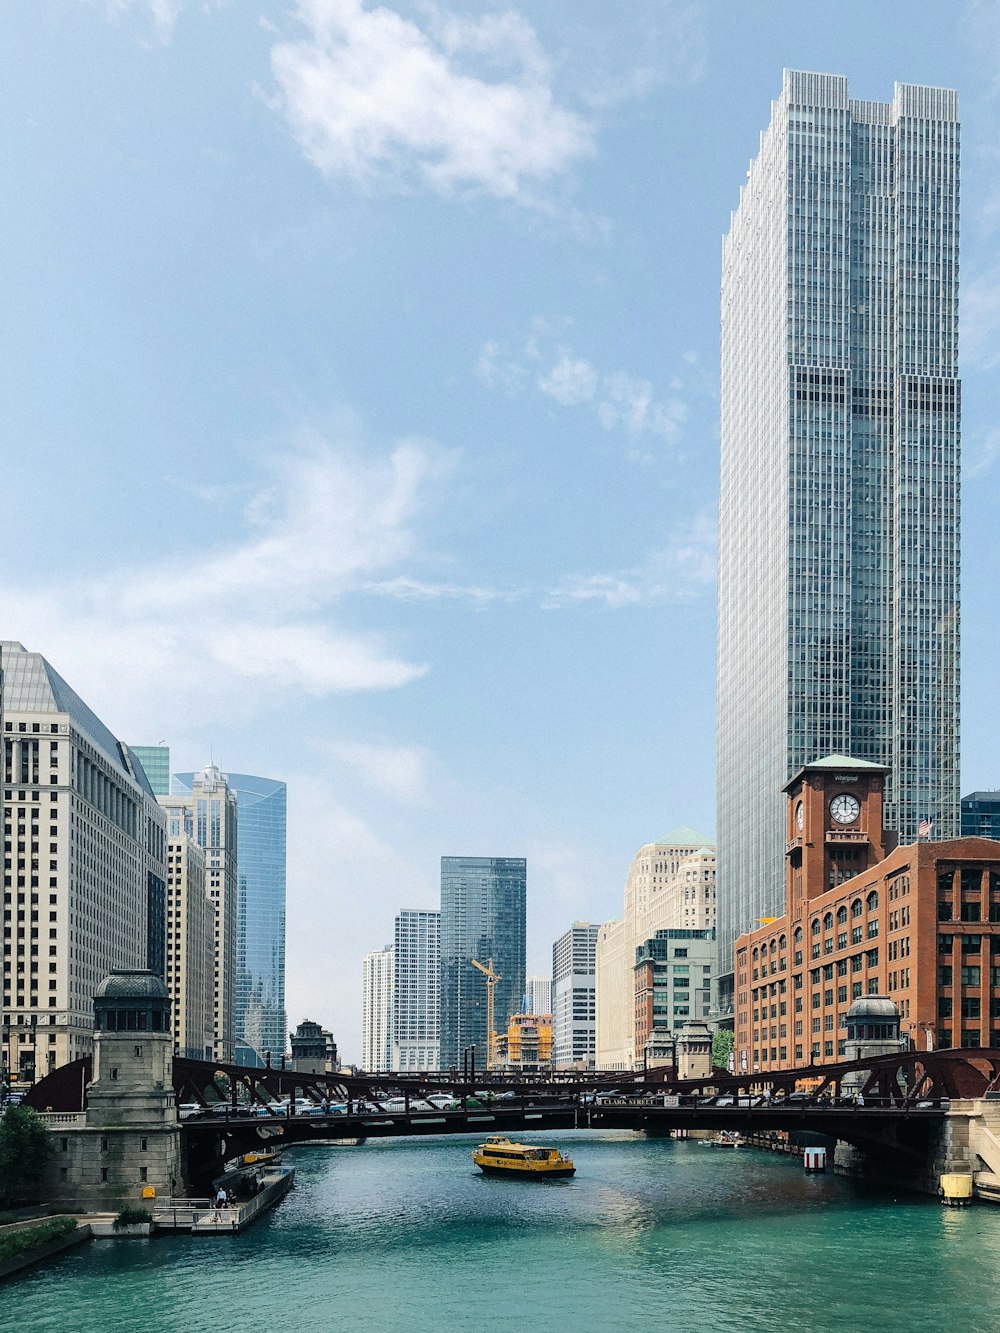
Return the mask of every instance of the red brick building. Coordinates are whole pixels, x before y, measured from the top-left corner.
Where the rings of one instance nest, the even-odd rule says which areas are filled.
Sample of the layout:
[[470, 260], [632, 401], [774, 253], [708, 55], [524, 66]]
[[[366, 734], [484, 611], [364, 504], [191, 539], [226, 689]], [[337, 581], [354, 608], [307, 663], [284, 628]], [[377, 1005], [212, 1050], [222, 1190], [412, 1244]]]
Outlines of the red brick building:
[[893, 847], [894, 836], [883, 828], [884, 767], [835, 755], [805, 767], [787, 783], [786, 914], [739, 936], [735, 946], [735, 1059], [737, 1072], [785, 1068], [834, 1061], [843, 1056], [846, 1013], [854, 999], [877, 993], [892, 998], [900, 1011], [902, 1032], [915, 1047], [1000, 1046], [1000, 841], [974, 837]]

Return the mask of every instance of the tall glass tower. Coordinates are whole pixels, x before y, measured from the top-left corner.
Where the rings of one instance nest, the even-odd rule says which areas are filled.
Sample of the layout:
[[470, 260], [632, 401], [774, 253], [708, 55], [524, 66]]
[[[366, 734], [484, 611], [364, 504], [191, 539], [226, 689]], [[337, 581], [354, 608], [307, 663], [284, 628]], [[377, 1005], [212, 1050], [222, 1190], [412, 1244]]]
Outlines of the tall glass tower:
[[788, 71], [723, 245], [718, 657], [718, 909], [720, 973], [731, 974], [734, 936], [781, 909], [783, 898], [784, 783], [802, 764], [837, 753], [890, 766], [885, 822], [906, 842], [915, 839], [921, 819], [933, 819], [936, 838], [959, 832], [959, 383], [957, 372], [959, 171], [957, 95], [951, 90], [897, 84], [891, 103], [852, 100], [843, 77]]
[[526, 915], [526, 860], [521, 858], [441, 857], [441, 901], [440, 1068], [461, 1067], [464, 1049], [475, 1044], [477, 1068], [486, 1068], [488, 1041], [486, 977], [472, 965], [473, 958], [487, 965], [490, 959], [501, 979], [496, 985], [494, 996], [494, 1030], [505, 1032], [509, 1016], [520, 1011], [525, 984]]
[[[286, 1051], [285, 996], [286, 784], [278, 780], [231, 772], [226, 776], [230, 790], [235, 792], [238, 812], [237, 839], [235, 1028], [238, 1060], [254, 1062], [253, 1055], [278, 1057]], [[174, 774], [174, 790], [189, 791], [193, 773]]]

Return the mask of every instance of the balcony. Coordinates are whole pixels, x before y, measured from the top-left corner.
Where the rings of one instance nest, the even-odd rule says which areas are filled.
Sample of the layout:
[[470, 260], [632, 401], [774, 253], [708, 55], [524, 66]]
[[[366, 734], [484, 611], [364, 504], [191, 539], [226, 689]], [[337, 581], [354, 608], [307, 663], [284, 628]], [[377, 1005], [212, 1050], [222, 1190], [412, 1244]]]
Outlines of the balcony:
[[868, 844], [870, 840], [866, 831], [855, 829], [846, 829], [842, 830], [827, 830], [825, 834], [825, 843], [842, 845], [849, 844]]

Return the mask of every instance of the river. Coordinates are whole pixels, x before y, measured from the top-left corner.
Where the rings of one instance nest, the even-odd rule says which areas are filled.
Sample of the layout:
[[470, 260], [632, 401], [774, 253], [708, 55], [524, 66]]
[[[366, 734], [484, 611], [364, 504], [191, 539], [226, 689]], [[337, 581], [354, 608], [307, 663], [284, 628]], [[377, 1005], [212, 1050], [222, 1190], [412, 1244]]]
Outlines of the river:
[[2, 1287], [3, 1327], [78, 1333], [241, 1333], [346, 1330], [368, 1333], [605, 1332], [609, 1330], [876, 1330], [1000, 1330], [1000, 1209], [985, 1205], [953, 1211], [930, 1199], [828, 1175], [806, 1176], [799, 1160], [747, 1149], [723, 1150], [626, 1133], [542, 1135], [575, 1157], [578, 1175], [571, 1181], [538, 1182], [485, 1178], [471, 1165], [469, 1138], [373, 1141], [359, 1148], [304, 1147], [287, 1156], [297, 1168], [296, 1188], [268, 1217], [241, 1236], [93, 1242]]

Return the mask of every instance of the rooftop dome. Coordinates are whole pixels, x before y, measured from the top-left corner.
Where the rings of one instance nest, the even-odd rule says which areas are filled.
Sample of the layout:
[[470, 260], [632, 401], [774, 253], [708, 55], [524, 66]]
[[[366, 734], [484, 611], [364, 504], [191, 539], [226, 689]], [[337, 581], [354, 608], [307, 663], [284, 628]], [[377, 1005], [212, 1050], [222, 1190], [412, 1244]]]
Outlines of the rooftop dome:
[[851, 1006], [846, 1016], [848, 1020], [881, 1019], [898, 1020], [900, 1015], [895, 1002], [888, 997], [875, 995], [861, 998], [855, 1001]]
[[114, 969], [100, 983], [94, 996], [95, 1000], [124, 1000], [169, 999], [169, 993], [163, 980], [154, 972], [141, 969]]

